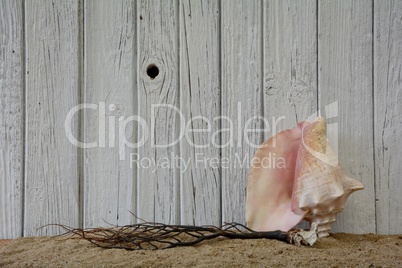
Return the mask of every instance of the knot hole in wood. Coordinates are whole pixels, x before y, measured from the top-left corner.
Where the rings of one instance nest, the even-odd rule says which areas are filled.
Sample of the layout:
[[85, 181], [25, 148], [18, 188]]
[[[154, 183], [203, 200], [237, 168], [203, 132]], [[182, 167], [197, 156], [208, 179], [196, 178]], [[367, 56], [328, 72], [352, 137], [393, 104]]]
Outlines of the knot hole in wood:
[[158, 76], [159, 72], [159, 68], [154, 64], [150, 64], [150, 66], [149, 64], [146, 70], [147, 75], [152, 79], [156, 78]]

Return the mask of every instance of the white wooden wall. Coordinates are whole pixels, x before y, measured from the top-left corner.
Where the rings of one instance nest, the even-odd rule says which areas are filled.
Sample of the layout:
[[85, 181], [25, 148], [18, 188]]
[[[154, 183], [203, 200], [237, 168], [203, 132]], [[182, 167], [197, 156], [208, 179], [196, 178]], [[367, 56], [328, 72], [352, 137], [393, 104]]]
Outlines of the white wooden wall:
[[[332, 230], [341, 232], [391, 234], [402, 233], [402, 119], [402, 0], [275, 1], [223, 0], [166, 0], [162, 1], [106, 0], [0, 0], [0, 238], [57, 234], [59, 230], [53, 227], [36, 229], [51, 222], [80, 227], [106, 226], [106, 222], [120, 225], [136, 222], [129, 211], [148, 221], [188, 224], [220, 224], [225, 221], [244, 222], [245, 199], [248, 165], [228, 168], [210, 166], [202, 169], [193, 161], [185, 172], [181, 172], [182, 167], [147, 169], [130, 166], [130, 154], [153, 158], [180, 156], [187, 160], [201, 154], [205, 157], [223, 159], [249, 154], [251, 159], [255, 150], [237, 133], [242, 131], [247, 120], [254, 116], [264, 116], [269, 120], [285, 116], [276, 132], [293, 126], [317, 110], [338, 100], [338, 115], [330, 122], [338, 123], [340, 160], [350, 176], [365, 183], [365, 190], [357, 192], [349, 198], [344, 213], [340, 214]], [[125, 149], [125, 160], [120, 160], [118, 118], [139, 115], [149, 121], [152, 114], [152, 104], [170, 104], [180, 109], [186, 119], [183, 123], [174, 111], [162, 108], [157, 111], [155, 128], [150, 134], [158, 145], [175, 141], [179, 136], [181, 127], [192, 117], [203, 116], [211, 121], [210, 126], [201, 118], [190, 123], [193, 129], [210, 129], [209, 132], [192, 132], [188, 139], [195, 144], [211, 144], [206, 148], [195, 148], [185, 139], [168, 148], [153, 148], [149, 141], [142, 147]], [[106, 116], [90, 109], [81, 110], [73, 119], [72, 132], [81, 141], [98, 143], [98, 148], [81, 149], [71, 144], [65, 134], [64, 121], [69, 110], [80, 103], [92, 103], [105, 110]], [[229, 131], [214, 132], [230, 127], [226, 119], [212, 120], [220, 115], [234, 118], [234, 147], [217, 148], [210, 143], [226, 144], [230, 137]], [[127, 139], [134, 143], [140, 139], [144, 129], [131, 121], [125, 130]], [[247, 137], [252, 143], [259, 144], [273, 132], [252, 132]], [[151, 80], [146, 71], [152, 63], [159, 68], [159, 75]], [[99, 138], [99, 123], [114, 131], [106, 131], [104, 144]], [[265, 128], [263, 121], [257, 119], [250, 121], [248, 127]]]

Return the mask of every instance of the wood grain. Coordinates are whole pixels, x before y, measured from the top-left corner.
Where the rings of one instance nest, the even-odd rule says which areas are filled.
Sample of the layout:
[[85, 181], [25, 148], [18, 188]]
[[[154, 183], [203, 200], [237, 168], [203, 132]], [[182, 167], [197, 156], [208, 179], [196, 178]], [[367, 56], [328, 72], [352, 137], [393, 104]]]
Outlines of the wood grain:
[[[254, 116], [263, 116], [262, 82], [263, 78], [262, 67], [262, 22], [261, 18], [262, 4], [257, 1], [245, 1], [222, 1], [222, 23], [221, 27], [222, 49], [222, 116], [228, 116], [229, 120], [222, 119], [222, 161], [229, 164], [222, 164], [222, 217], [224, 222], [234, 221], [245, 224], [245, 212], [247, 177], [249, 164], [257, 148], [263, 139], [263, 132], [244, 132], [245, 126], [249, 129], [262, 129], [264, 126], [261, 120], [253, 119]], [[231, 120], [233, 124], [232, 131], [227, 130], [230, 126]]]
[[[106, 226], [106, 222], [114, 224], [129, 224], [135, 220], [129, 211], [136, 213], [136, 165], [130, 165], [130, 154], [136, 152], [135, 148], [130, 148], [125, 142], [136, 144], [137, 130], [137, 121], [130, 122], [124, 127], [123, 122], [137, 113], [137, 94], [135, 69], [136, 41], [135, 31], [136, 27], [134, 2], [130, 0], [106, 1], [87, 1], [85, 7], [85, 103], [97, 104], [97, 110], [86, 109], [84, 115], [84, 138], [87, 143], [97, 142], [97, 147], [84, 149], [84, 227]], [[124, 135], [120, 136], [120, 129]]]
[[[264, 113], [270, 125], [271, 129], [267, 134], [271, 136], [282, 130], [293, 127], [299, 122], [303, 121], [317, 110], [317, 38], [316, 1], [306, 1], [302, 3], [293, 1], [276, 1], [267, 1], [264, 10]], [[278, 122], [277, 127], [272, 123], [276, 121]]]
[[23, 188], [23, 157], [24, 137], [23, 133], [24, 125], [24, 91], [23, 68], [24, 64], [23, 53], [23, 24], [22, 1], [8, 1], [2, 0], [0, 3], [0, 30], [1, 34], [0, 45], [0, 227], [0, 238], [15, 238], [22, 235]]
[[[303, 121], [317, 111], [317, 10], [316, 1], [306, 1], [302, 2], [273, 0], [264, 2], [263, 22], [264, 26], [264, 86], [264, 116], [268, 121], [270, 130], [265, 133], [265, 140], [285, 129], [293, 128], [299, 122]], [[301, 224], [299, 228], [307, 228], [307, 224]]]
[[[60, 230], [50, 227], [37, 231], [38, 227], [51, 223], [90, 227], [106, 225], [105, 221], [116, 224], [127, 224], [135, 221], [129, 211], [148, 221], [190, 224], [219, 224], [223, 221], [245, 222], [245, 201], [248, 169], [257, 145], [270, 136], [301, 121], [321, 107], [321, 114], [328, 117], [330, 141], [337, 145], [340, 161], [350, 176], [364, 183], [365, 189], [352, 194], [332, 231], [337, 232], [396, 234], [402, 232], [402, 208], [400, 199], [402, 184], [400, 159], [402, 148], [398, 139], [401, 135], [401, 78], [402, 46], [401, 1], [328, 0], [303, 2], [271, 0], [254, 1], [238, 0], [175, 0], [159, 1], [107, 0], [25, 1], [0, 0], [0, 194], [0, 238], [57, 234]], [[83, 109], [72, 118], [72, 135], [84, 142], [97, 142], [97, 148], [76, 148], [66, 137], [64, 123], [68, 111], [79, 103], [93, 103], [97, 109]], [[160, 69], [154, 80], [146, 73], [151, 64]], [[196, 161], [197, 157], [210, 158], [206, 168]], [[186, 126], [201, 131], [189, 132], [179, 139]], [[176, 142], [173, 146], [159, 148], [154, 145]], [[194, 144], [208, 144], [206, 148], [195, 148]], [[139, 124], [135, 115], [141, 116], [145, 120]], [[144, 145], [136, 144], [142, 137], [146, 140]], [[255, 116], [264, 116], [268, 121], [264, 122]], [[173, 106], [156, 108], [158, 104]], [[247, 132], [252, 128], [264, 130]], [[195, 116], [205, 117], [190, 121]], [[173, 107], [181, 109], [182, 116]], [[218, 116], [229, 117], [214, 120]]]
[[373, 87], [372, 26], [372, 3], [368, 1], [319, 1], [319, 22], [318, 58], [319, 70], [319, 106], [322, 108], [338, 100], [339, 106], [339, 116], [333, 120], [338, 121], [339, 131], [339, 160], [350, 177], [363, 182], [365, 189], [352, 194], [347, 201], [344, 212], [337, 217], [337, 222], [332, 225], [332, 232], [343, 232], [360, 233], [375, 232], [374, 183], [373, 138], [373, 97], [372, 93]]
[[221, 211], [220, 197], [221, 181], [221, 172], [219, 164], [213, 164], [220, 161], [220, 149], [213, 145], [219, 141], [219, 135], [213, 135], [220, 129], [220, 121], [215, 119], [221, 114], [220, 96], [219, 33], [219, 18], [220, 18], [218, 1], [214, 0], [202, 2], [198, 1], [184, 0], [179, 3], [181, 7], [180, 20], [181, 24], [180, 33], [180, 44], [181, 50], [180, 64], [181, 68], [180, 79], [181, 110], [185, 116], [188, 133], [181, 141], [181, 157], [188, 163], [188, 167], [183, 164], [180, 170], [181, 176], [181, 224], [204, 225], [211, 224], [220, 225]]
[[402, 1], [374, 1], [374, 35], [374, 107], [375, 152], [376, 178], [375, 182], [376, 190], [376, 215], [377, 233], [384, 234], [398, 234], [402, 233], [402, 204], [401, 200], [402, 186], [402, 166], [400, 162], [402, 154], [402, 145], [400, 141], [402, 134], [402, 49], [402, 22], [401, 18], [402, 10]]
[[[180, 156], [179, 151], [180, 118], [179, 114], [175, 109], [179, 109], [179, 93], [178, 76], [179, 72], [178, 53], [178, 1], [169, 0], [161, 2], [153, 0], [151, 1], [138, 1], [137, 16], [139, 25], [138, 56], [139, 113], [141, 117], [146, 119], [150, 130], [150, 136], [147, 142], [138, 149], [140, 161], [140, 167], [138, 173], [138, 216], [147, 221], [156, 221], [171, 224], [180, 222], [179, 170], [176, 159]], [[153, 66], [157, 67], [159, 71], [158, 75], [153, 78], [147, 74], [147, 69]]]
[[[77, 147], [70, 143], [66, 137], [64, 126], [66, 115], [71, 108], [78, 104], [79, 98], [79, 3], [75, 0], [68, 1], [25, 1], [26, 61], [26, 130], [25, 195], [24, 236], [39, 235], [53, 235], [59, 232], [59, 228], [51, 227], [36, 230], [41, 226], [52, 223], [59, 223], [77, 227], [79, 223], [79, 177], [77, 157]], [[76, 138], [78, 131], [78, 122], [74, 121], [72, 127], [72, 133]]]

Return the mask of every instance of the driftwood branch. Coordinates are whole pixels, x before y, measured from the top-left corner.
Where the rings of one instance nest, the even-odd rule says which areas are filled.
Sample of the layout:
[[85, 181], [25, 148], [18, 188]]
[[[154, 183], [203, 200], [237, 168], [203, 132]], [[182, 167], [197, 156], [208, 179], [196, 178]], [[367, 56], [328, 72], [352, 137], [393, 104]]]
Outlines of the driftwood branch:
[[273, 239], [296, 245], [313, 245], [317, 238], [316, 231], [316, 225], [313, 224], [310, 231], [299, 230], [295, 230], [287, 232], [279, 231], [259, 232], [252, 230], [241, 224], [237, 223], [227, 223], [221, 227], [211, 226], [168, 225], [166, 224], [145, 222], [145, 223], [108, 228], [97, 228], [87, 229], [73, 228], [63, 225], [57, 225], [68, 231], [64, 234], [75, 234], [102, 248], [119, 248], [129, 250], [152, 249], [164, 249], [182, 246], [189, 246], [218, 237], [225, 237], [231, 239]]

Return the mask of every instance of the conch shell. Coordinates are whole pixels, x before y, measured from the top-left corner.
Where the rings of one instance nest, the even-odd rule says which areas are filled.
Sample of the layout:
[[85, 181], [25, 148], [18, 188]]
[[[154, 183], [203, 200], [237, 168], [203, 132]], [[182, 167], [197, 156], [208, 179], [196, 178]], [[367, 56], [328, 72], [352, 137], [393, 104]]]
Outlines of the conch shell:
[[364, 188], [362, 183], [348, 177], [338, 162], [337, 156], [330, 147], [326, 135], [326, 121], [321, 117], [317, 117], [313, 122], [305, 121], [298, 124], [295, 128], [283, 131], [264, 142], [257, 151], [253, 159], [248, 178], [246, 213], [246, 220], [249, 228], [259, 231], [270, 231], [277, 230], [288, 231], [304, 219], [312, 223], [316, 223], [318, 227], [318, 237], [329, 236], [330, 226], [336, 219], [336, 215], [343, 210], [346, 199], [353, 192]]

